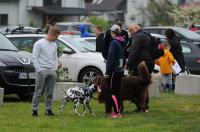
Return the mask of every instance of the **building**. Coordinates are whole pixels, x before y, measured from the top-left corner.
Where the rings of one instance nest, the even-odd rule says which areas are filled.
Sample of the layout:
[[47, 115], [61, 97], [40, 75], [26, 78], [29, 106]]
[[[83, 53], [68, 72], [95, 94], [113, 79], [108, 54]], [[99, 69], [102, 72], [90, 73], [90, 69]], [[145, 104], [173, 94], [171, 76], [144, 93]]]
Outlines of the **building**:
[[89, 1], [90, 2], [92, 1], [88, 0], [40, 0], [1, 0], [0, 3], [0, 26], [7, 25], [17, 25], [21, 24], [25, 26], [32, 26], [41, 27], [45, 25], [47, 23], [51, 21], [80, 21], [80, 17], [88, 15], [88, 11], [85, 8], [85, 2]]

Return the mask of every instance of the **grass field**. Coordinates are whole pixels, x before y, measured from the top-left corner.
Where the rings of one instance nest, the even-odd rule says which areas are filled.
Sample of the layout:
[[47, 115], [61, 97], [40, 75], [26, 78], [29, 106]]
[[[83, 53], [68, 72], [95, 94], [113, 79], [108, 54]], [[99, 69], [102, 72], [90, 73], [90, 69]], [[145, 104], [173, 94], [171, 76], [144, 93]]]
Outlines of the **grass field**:
[[[2, 106], [0, 106], [0, 131], [3, 132], [112, 132], [176, 132], [200, 132], [200, 96], [182, 96], [166, 94], [161, 94], [160, 98], [150, 98], [150, 111], [147, 113], [134, 113], [135, 106], [129, 102], [125, 102], [125, 109], [124, 114], [128, 115], [126, 117], [115, 119], [108, 118], [104, 113], [104, 105], [99, 103], [94, 100], [91, 101], [91, 106], [96, 113], [95, 117], [88, 113], [83, 117], [77, 117], [72, 111], [72, 103], [69, 104], [61, 116], [49, 117], [44, 116], [44, 102], [41, 102], [39, 112], [39, 117], [33, 118], [31, 115], [31, 104], [27, 102], [23, 102], [16, 99], [14, 101], [10, 101], [11, 99], [7, 98]], [[56, 114], [61, 103], [59, 102], [53, 102], [53, 110]]]

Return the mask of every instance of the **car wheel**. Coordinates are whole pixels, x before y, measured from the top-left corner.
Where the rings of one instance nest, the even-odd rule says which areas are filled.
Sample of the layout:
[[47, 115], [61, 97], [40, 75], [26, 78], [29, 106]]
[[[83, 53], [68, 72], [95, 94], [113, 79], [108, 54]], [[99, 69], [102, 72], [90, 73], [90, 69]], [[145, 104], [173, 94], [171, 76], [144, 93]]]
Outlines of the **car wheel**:
[[82, 82], [86, 84], [87, 85], [89, 85], [94, 78], [94, 77], [98, 76], [102, 76], [102, 75], [101, 71], [95, 68], [91, 67], [89, 68], [84, 69], [79, 73], [78, 82]]

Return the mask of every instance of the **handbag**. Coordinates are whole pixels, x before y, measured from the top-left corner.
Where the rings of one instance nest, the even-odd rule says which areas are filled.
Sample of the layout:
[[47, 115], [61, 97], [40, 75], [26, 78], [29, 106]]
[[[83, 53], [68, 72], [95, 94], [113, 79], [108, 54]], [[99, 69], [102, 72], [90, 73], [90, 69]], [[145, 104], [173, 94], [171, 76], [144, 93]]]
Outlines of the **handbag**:
[[173, 72], [175, 75], [180, 73], [182, 70], [177, 61], [176, 60], [174, 65], [172, 65]]

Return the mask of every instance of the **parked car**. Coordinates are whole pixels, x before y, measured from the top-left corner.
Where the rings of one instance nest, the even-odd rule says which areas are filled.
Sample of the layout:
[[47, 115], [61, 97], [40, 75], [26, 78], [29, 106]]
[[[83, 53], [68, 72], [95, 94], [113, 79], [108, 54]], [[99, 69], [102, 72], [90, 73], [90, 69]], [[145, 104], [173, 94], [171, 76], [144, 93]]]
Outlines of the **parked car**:
[[28, 99], [32, 93], [34, 89], [35, 81], [35, 70], [31, 61], [31, 54], [27, 52], [23, 51], [18, 51], [18, 49], [2, 34], [0, 34], [0, 87], [4, 88], [5, 95], [6, 94], [17, 94], [20, 98], [24, 99]]
[[[91, 81], [95, 76], [99, 76], [104, 75], [105, 71], [105, 63], [103, 58], [101, 54], [99, 53], [91, 52], [91, 51], [90, 47], [84, 44], [79, 42], [72, 38], [65, 35], [60, 35], [56, 41], [59, 51], [63, 51], [60, 57], [59, 58], [60, 60], [63, 64], [63, 71], [59, 72], [63, 75], [60, 75], [60, 80], [63, 81], [74, 81], [87, 83]], [[24, 44], [23, 46], [27, 45], [31, 48], [30, 51], [32, 51], [33, 43], [39, 39], [46, 37], [46, 35], [38, 34], [16, 34], [14, 35], [7, 35], [7, 36], [15, 45], [23, 50], [23, 49], [20, 45], [20, 44]]]
[[21, 25], [17, 26], [9, 26], [1, 27], [0, 30], [2, 34], [27, 34], [34, 33], [38, 34], [39, 33], [43, 33], [42, 29], [35, 27], [29, 27]]
[[165, 33], [166, 29], [170, 28], [174, 30], [177, 36], [178, 36], [182, 39], [181, 40], [185, 41], [196, 42], [200, 42], [200, 35], [194, 32], [184, 28], [178, 27], [144, 27], [143, 30], [147, 32], [152, 33], [160, 34], [164, 36], [165, 36]]
[[93, 24], [84, 22], [57, 22], [56, 24], [58, 27], [61, 33], [61, 34], [66, 35], [78, 35], [82, 34], [80, 32], [80, 25], [83, 24], [84, 24], [87, 30], [90, 34], [90, 36], [95, 36], [94, 29], [94, 28]]

